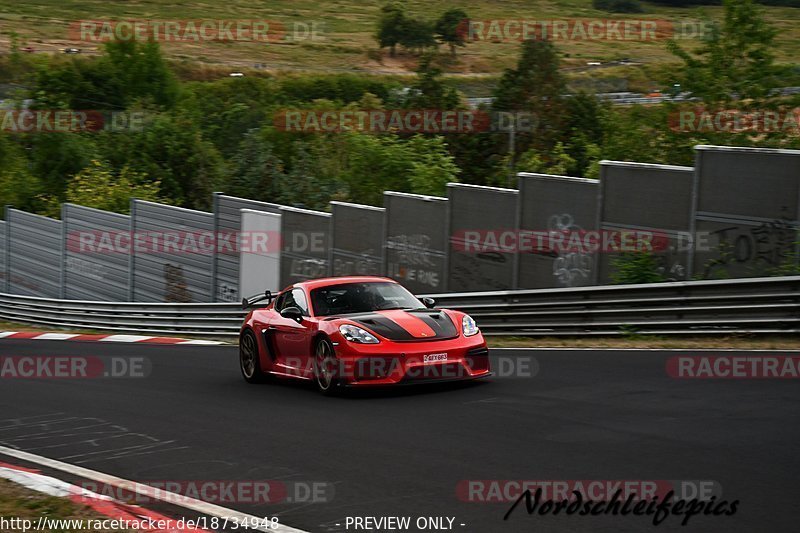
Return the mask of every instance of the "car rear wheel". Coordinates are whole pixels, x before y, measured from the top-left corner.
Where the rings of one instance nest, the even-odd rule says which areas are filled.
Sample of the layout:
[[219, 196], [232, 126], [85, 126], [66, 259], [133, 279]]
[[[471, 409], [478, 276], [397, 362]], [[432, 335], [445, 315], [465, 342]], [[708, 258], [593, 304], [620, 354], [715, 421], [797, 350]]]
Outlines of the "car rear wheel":
[[338, 370], [338, 361], [335, 354], [333, 346], [328, 339], [321, 339], [317, 344], [315, 349], [314, 366], [315, 376], [318, 388], [321, 393], [327, 395], [331, 395], [337, 392], [339, 387]]
[[239, 348], [239, 353], [240, 369], [245, 380], [249, 383], [259, 383], [263, 382], [265, 377], [261, 369], [260, 365], [258, 347], [255, 336], [252, 332], [248, 330], [243, 333], [240, 339]]

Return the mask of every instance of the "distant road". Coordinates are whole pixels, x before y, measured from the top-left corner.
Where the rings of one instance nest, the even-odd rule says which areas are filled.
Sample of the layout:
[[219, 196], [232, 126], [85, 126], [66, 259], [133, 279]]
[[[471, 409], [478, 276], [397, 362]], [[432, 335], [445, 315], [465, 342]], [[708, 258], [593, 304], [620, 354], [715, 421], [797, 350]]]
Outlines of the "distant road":
[[[610, 93], [597, 93], [596, 95], [599, 99], [609, 101], [616, 105], [648, 104], [659, 103], [667, 101], [679, 102], [692, 100], [690, 93], [683, 93], [673, 96], [666, 95], [658, 96], [648, 96], [642, 93], [626, 92], [612, 92]], [[478, 97], [474, 98], [467, 98], [468, 105], [473, 108], [477, 108], [481, 105], [489, 105], [493, 102], [494, 98], [490, 97]], [[785, 96], [800, 94], [800, 87], [786, 87], [779, 90], [780, 95]]]

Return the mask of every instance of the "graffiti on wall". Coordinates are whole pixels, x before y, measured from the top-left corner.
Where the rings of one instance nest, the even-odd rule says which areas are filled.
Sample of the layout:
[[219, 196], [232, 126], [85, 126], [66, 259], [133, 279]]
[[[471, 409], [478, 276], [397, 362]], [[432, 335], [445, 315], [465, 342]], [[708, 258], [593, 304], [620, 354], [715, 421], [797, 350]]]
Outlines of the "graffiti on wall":
[[388, 266], [388, 276], [399, 280], [412, 281], [437, 289], [441, 283], [439, 268], [436, 259], [436, 253], [431, 248], [431, 236], [422, 234], [399, 234], [391, 237], [387, 240], [387, 252], [391, 254]]
[[73, 257], [67, 257], [65, 264], [65, 268], [66, 272], [73, 273], [82, 277], [104, 282], [108, 275], [108, 269], [103, 265]]
[[238, 289], [237, 285], [230, 284], [224, 281], [219, 281], [217, 285], [216, 292], [216, 301], [225, 302], [235, 302], [239, 301], [238, 294]]
[[186, 303], [192, 302], [192, 298], [187, 286], [183, 269], [181, 265], [164, 264], [165, 295], [165, 302]]
[[358, 259], [350, 259], [339, 257], [334, 258], [333, 263], [333, 276], [342, 276], [358, 274], [359, 275], [382, 275], [380, 262], [374, 259], [376, 252], [371, 248], [360, 253]]
[[[553, 274], [560, 286], [567, 287], [579, 286], [584, 284], [589, 280], [592, 273], [593, 259], [591, 254], [582, 250], [557, 251], [553, 250]], [[581, 234], [583, 233], [583, 228], [574, 222], [574, 218], [569, 212], [550, 216], [547, 231], [555, 233], [575, 232]]]
[[307, 258], [303, 259], [294, 258], [291, 262], [290, 276], [296, 278], [309, 279], [325, 277], [327, 274], [327, 261], [322, 259]]
[[799, 239], [797, 223], [785, 216], [753, 226], [745, 226], [731, 225], [711, 232], [712, 238], [716, 238], [718, 255], [705, 263], [702, 277], [706, 279], [728, 275], [728, 268], [736, 266], [744, 266], [753, 273], [770, 273], [770, 271], [786, 265], [794, 260], [794, 250]]

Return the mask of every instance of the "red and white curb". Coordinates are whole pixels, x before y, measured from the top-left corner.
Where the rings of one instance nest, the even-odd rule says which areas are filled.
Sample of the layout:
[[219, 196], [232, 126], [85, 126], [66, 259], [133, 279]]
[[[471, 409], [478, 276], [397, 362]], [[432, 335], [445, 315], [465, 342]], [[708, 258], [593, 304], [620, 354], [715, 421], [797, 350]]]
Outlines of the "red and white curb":
[[201, 340], [189, 340], [180, 338], [115, 334], [79, 334], [57, 333], [25, 332], [0, 332], [0, 339], [56, 340], [87, 341], [126, 343], [162, 344], [167, 345], [221, 345], [226, 343], [221, 341]]
[[[6, 463], [0, 462], [0, 477], [32, 490], [55, 497], [66, 498], [77, 504], [83, 505], [106, 517], [116, 520], [136, 521], [145, 522], [150, 519], [154, 523], [176, 523], [178, 521], [139, 506], [127, 504], [68, 483], [53, 477], [43, 475], [38, 470], [30, 469]], [[173, 528], [167, 529], [148, 529], [148, 531], [161, 531], [173, 533], [208, 533], [204, 530], [193, 528]]]
[[[246, 523], [252, 525], [245, 530], [260, 531], [267, 533], [309, 533], [280, 523], [271, 527], [264, 526], [261, 518], [151, 486], [135, 482], [67, 463], [0, 445], [0, 454], [82, 478], [102, 483], [110, 487], [121, 488], [139, 495], [164, 502], [205, 515], [233, 520], [240, 524]], [[122, 519], [151, 518], [155, 521], [170, 519], [165, 516], [139, 506], [120, 502], [108, 496], [98, 494], [60, 480], [56, 478], [43, 475], [37, 470], [0, 462], [0, 478], [5, 478], [34, 490], [54, 496], [68, 497], [77, 503], [87, 505], [99, 513], [109, 517]], [[179, 533], [209, 533], [201, 529], [184, 529]], [[174, 528], [167, 533], [177, 533]]]

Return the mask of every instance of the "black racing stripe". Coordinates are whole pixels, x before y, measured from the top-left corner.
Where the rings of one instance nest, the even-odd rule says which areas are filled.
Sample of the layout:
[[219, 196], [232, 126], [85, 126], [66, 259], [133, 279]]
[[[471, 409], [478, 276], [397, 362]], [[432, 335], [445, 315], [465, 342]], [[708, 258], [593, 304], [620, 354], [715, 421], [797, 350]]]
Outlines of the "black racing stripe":
[[363, 326], [377, 334], [388, 339], [398, 341], [406, 341], [415, 340], [413, 336], [395, 322], [384, 316], [379, 314], [371, 314], [369, 315], [363, 315], [356, 317], [346, 317], [349, 319]]
[[432, 340], [441, 340], [454, 338], [458, 336], [458, 330], [448, 315], [442, 311], [430, 310], [409, 311], [410, 314], [422, 320], [434, 331], [435, 335], [431, 337], [416, 338], [398, 324], [384, 315], [377, 313], [361, 313], [328, 317], [324, 320], [347, 319], [363, 326], [367, 329], [390, 340], [401, 342], [406, 341], [426, 342]]
[[413, 311], [408, 313], [424, 321], [434, 332], [434, 336], [419, 338], [414, 337], [398, 324], [385, 316], [377, 313], [368, 315], [352, 316], [348, 318], [366, 327], [376, 333], [388, 339], [395, 341], [414, 341], [418, 342], [453, 338], [458, 335], [457, 330], [451, 319], [444, 312], [423, 310], [418, 312]]
[[457, 337], [458, 332], [453, 322], [445, 312], [424, 312], [409, 312], [423, 321], [435, 332], [435, 336], [431, 339], [445, 339]]

